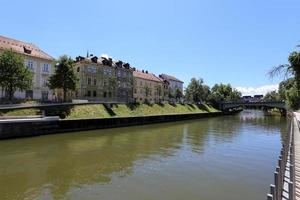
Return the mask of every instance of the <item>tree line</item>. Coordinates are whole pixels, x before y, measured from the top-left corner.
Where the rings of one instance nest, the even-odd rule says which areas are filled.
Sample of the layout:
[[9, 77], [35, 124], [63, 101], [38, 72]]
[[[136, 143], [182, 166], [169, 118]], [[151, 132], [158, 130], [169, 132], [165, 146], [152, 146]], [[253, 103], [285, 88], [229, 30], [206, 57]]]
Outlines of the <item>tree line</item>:
[[280, 82], [278, 91], [273, 91], [266, 94], [264, 98], [266, 100], [284, 100], [289, 108], [293, 109], [295, 110], [300, 108], [300, 51], [294, 51], [289, 54], [288, 59], [288, 63], [286, 64], [282, 64], [273, 68], [268, 74], [272, 78], [276, 76], [283, 75], [285, 79], [281, 82]]
[[208, 85], [204, 84], [204, 82], [202, 78], [196, 79], [198, 78], [192, 78], [185, 91], [185, 93], [184, 97], [185, 101], [193, 103], [206, 103], [211, 105], [215, 107], [218, 107], [220, 102], [227, 101], [235, 101], [240, 100], [242, 96], [241, 92], [238, 91], [229, 84], [225, 84], [221, 83], [219, 84], [215, 84], [211, 89]]

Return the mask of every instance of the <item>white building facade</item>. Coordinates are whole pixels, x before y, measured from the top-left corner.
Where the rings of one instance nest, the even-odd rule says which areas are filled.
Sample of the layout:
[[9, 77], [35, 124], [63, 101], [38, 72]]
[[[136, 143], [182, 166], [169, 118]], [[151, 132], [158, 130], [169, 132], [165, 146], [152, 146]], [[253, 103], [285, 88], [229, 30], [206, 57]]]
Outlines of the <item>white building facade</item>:
[[[54, 67], [53, 63], [55, 59], [40, 49], [36, 45], [1, 36], [0, 37], [0, 54], [6, 50], [10, 50], [23, 56], [25, 65], [33, 74], [33, 80], [32, 87], [25, 91], [15, 91], [14, 97], [18, 99], [32, 99], [44, 101], [50, 101], [54, 100], [54, 92], [47, 87], [47, 83], [50, 75], [54, 73]], [[3, 90], [0, 95], [0, 99], [1, 98], [5, 97]]]

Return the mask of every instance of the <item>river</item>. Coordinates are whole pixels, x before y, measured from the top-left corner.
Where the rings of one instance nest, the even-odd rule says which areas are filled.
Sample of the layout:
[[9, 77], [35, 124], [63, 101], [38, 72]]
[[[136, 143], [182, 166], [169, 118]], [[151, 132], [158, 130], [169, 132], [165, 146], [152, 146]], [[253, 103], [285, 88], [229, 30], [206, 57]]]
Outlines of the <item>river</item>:
[[273, 182], [273, 174], [281, 146], [282, 139], [287, 129], [287, 120], [278, 116], [265, 116], [263, 112], [256, 110], [246, 110], [234, 116], [226, 116], [186, 121], [120, 128], [88, 131], [0, 141], [0, 200], [50, 200], [54, 199], [95, 200], [197, 200], [201, 199], [206, 200], [242, 200], [265, 199], [269, 188], [269, 184]]

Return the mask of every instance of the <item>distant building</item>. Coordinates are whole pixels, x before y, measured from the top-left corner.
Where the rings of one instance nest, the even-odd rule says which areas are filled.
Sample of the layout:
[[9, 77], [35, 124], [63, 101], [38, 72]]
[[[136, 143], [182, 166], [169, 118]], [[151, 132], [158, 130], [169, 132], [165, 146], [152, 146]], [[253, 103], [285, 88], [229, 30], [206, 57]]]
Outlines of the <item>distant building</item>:
[[168, 82], [169, 92], [173, 97], [175, 94], [176, 89], [179, 89], [183, 94], [183, 84], [184, 82], [180, 80], [173, 76], [164, 74], [160, 74], [162, 75], [159, 75], [159, 77]]
[[[44, 101], [54, 100], [54, 96], [53, 91], [48, 88], [47, 84], [49, 76], [54, 72], [53, 64], [54, 58], [42, 50], [34, 44], [21, 41], [1, 36], [0, 35], [0, 54], [6, 50], [11, 50], [16, 53], [20, 54], [24, 59], [25, 65], [29, 70], [33, 72], [33, 84], [31, 88], [27, 90], [22, 92], [20, 91], [16, 91], [15, 98], [24, 99], [26, 98], [31, 99], [43, 100]], [[6, 95], [2, 92], [0, 95], [0, 98], [2, 98]]]
[[77, 93], [74, 98], [90, 100], [91, 101], [114, 102], [124, 102], [124, 103], [133, 101], [133, 70], [128, 63], [124, 63], [121, 61], [113, 61], [112, 58], [92, 56], [88, 57], [89, 58], [79, 56], [76, 59], [75, 69], [79, 76], [79, 89]]
[[140, 71], [135, 70], [134, 72], [133, 70], [134, 82], [134, 94], [133, 92], [134, 101], [137, 102], [143, 103], [147, 101], [150, 103], [157, 103], [161, 102], [165, 100], [165, 81], [160, 78], [149, 72], [144, 70]]
[[262, 95], [254, 95], [253, 97], [249, 95], [245, 95], [247, 96], [243, 96], [242, 99], [244, 102], [254, 102], [261, 101], [262, 100], [264, 96]]

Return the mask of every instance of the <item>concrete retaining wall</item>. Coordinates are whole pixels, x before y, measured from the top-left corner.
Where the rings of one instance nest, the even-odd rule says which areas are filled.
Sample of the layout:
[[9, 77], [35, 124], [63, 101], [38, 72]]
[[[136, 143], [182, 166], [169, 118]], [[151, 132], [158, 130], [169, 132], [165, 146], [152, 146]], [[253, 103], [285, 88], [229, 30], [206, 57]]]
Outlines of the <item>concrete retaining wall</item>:
[[146, 124], [166, 122], [194, 119], [207, 117], [211, 117], [223, 115], [220, 111], [215, 113], [204, 113], [188, 114], [166, 115], [153, 116], [133, 117], [108, 118], [98, 119], [87, 119], [67, 120], [47, 121], [43, 120], [39, 121], [30, 121], [18, 122], [0, 123], [0, 139], [4, 139], [24, 137], [43, 135], [50, 134], [62, 133], [66, 132], [87, 130], [98, 129], [110, 128], [121, 127]]

